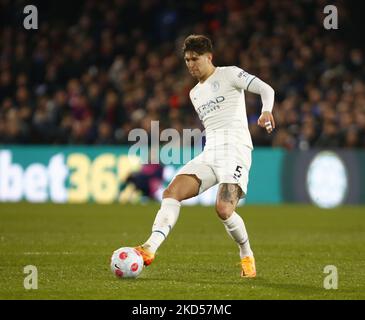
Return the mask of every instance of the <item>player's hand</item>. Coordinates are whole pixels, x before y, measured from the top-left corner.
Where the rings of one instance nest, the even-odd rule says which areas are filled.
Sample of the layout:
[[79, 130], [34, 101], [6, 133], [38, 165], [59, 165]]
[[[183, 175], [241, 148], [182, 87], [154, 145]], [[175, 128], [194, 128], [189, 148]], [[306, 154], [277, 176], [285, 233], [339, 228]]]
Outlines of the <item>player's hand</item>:
[[270, 134], [275, 128], [275, 122], [272, 113], [267, 111], [264, 111], [261, 115], [258, 120], [258, 125], [263, 128], [265, 128], [268, 133]]

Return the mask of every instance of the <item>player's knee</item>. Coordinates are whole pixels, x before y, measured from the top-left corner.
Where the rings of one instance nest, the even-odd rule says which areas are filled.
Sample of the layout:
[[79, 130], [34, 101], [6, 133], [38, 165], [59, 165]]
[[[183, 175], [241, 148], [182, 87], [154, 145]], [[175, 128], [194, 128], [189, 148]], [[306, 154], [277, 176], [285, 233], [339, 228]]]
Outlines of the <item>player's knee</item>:
[[168, 187], [163, 191], [163, 199], [167, 198], [171, 198], [175, 199], [179, 201], [181, 201], [179, 196], [177, 192], [173, 190], [175, 189]]
[[222, 202], [218, 202], [215, 207], [216, 211], [218, 215], [222, 220], [226, 220], [227, 219], [233, 214], [234, 210], [234, 209], [231, 204]]
[[170, 198], [172, 194], [173, 194], [169, 188], [166, 188], [163, 192], [163, 193], [162, 197], [165, 198]]

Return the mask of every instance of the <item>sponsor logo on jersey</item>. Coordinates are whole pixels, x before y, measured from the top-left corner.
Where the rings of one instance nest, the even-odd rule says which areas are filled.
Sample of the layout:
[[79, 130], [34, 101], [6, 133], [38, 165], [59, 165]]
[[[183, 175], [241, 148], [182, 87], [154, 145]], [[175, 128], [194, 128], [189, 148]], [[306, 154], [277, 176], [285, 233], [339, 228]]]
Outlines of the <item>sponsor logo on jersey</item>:
[[226, 99], [222, 96], [218, 96], [213, 99], [210, 100], [197, 108], [197, 112], [199, 116], [200, 119], [202, 120], [205, 116], [213, 111], [220, 109], [220, 107], [219, 103], [223, 102]]

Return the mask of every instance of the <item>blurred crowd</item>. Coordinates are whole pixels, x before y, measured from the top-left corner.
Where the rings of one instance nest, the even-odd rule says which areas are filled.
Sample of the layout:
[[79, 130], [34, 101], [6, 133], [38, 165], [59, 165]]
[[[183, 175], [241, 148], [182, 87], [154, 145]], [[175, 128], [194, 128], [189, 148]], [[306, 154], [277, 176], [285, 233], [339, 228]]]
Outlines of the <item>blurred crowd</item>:
[[195, 84], [185, 67], [181, 52], [182, 41], [189, 34], [206, 34], [214, 41], [214, 65], [237, 65], [269, 83], [276, 91], [275, 117], [277, 129], [270, 137], [256, 123], [261, 110], [260, 97], [246, 93], [247, 113], [254, 146], [268, 146], [305, 149], [316, 147], [332, 147], [355, 148], [365, 147], [365, 89], [364, 50], [347, 40], [344, 30], [351, 22], [348, 10], [341, 1], [331, 1], [337, 6], [339, 17], [339, 30], [326, 30], [323, 26], [325, 1], [307, 0], [298, 1], [282, 0], [241, 1], [237, 0], [195, 1], [122, 0], [106, 1], [87, 0], [79, 2], [77, 10], [64, 2], [64, 11], [52, 10], [52, 1], [42, 10], [42, 3], [38, 4], [39, 17], [38, 30], [27, 30], [22, 27], [23, 9], [22, 1], [0, 0], [0, 99], [0, 144], [128, 144], [128, 134], [132, 128], [144, 128], [149, 132], [152, 120], [160, 121], [160, 129], [174, 128], [181, 132], [185, 128], [201, 128], [200, 122], [189, 99], [189, 91]]

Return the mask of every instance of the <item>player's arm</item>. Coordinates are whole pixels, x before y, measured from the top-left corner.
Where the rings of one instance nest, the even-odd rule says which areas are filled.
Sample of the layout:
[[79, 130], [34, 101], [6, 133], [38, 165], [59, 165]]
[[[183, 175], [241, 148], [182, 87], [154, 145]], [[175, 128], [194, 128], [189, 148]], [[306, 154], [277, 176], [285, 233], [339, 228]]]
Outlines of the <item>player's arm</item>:
[[275, 122], [274, 118], [272, 114], [272, 110], [274, 105], [274, 98], [275, 92], [273, 88], [269, 85], [263, 81], [256, 77], [251, 81], [251, 82], [247, 89], [247, 91], [257, 94], [261, 95], [262, 105], [262, 109], [261, 114], [258, 120], [258, 125], [261, 127], [266, 128], [267, 132], [271, 133], [275, 127]]
[[226, 72], [227, 77], [233, 86], [259, 95], [261, 96], [262, 104], [262, 112], [258, 120], [258, 125], [265, 128], [270, 134], [275, 127], [275, 122], [272, 114], [272, 110], [274, 105], [274, 97], [275, 93], [272, 87], [252, 74], [250, 74], [240, 68], [236, 67], [227, 67]]

